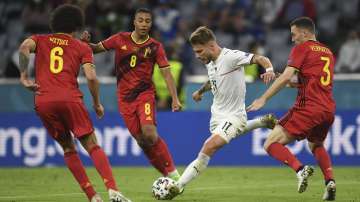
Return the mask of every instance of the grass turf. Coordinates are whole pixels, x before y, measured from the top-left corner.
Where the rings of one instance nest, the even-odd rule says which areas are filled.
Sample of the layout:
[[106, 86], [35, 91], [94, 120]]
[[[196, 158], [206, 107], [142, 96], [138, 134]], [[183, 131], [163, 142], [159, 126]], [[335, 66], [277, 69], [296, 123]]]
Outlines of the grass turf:
[[[188, 185], [184, 193], [173, 200], [181, 202], [189, 201], [194, 202], [236, 202], [240, 201], [251, 202], [309, 202], [320, 201], [324, 190], [324, 184], [321, 172], [317, 167], [314, 176], [309, 179], [309, 186], [306, 192], [301, 194], [297, 194], [297, 181], [295, 175], [290, 169], [283, 167], [209, 167], [202, 175]], [[0, 168], [0, 201], [13, 202], [28, 202], [33, 201], [40, 202], [76, 202], [87, 201], [85, 196], [82, 192], [69, 171], [65, 168]], [[159, 175], [153, 168], [147, 167], [116, 167], [112, 169], [122, 192], [134, 202], [145, 202], [156, 201], [151, 195], [151, 186], [153, 182]], [[335, 167], [334, 170], [337, 182], [337, 201], [356, 202], [360, 202], [360, 167]], [[103, 196], [104, 201], [108, 201], [107, 194], [100, 178], [97, 174], [95, 169], [91, 168], [87, 168], [88, 174], [97, 191]]]

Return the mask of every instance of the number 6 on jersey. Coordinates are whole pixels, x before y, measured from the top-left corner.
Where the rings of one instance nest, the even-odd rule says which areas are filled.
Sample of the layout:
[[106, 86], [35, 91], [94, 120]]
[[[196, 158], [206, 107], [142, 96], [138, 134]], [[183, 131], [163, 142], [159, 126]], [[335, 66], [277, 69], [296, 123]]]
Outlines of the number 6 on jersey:
[[[50, 52], [50, 71], [55, 74], [57, 74], [61, 72], [63, 68], [63, 58], [61, 57], [63, 54], [63, 49], [60, 47], [54, 47]], [[55, 65], [57, 62], [57, 66]]]

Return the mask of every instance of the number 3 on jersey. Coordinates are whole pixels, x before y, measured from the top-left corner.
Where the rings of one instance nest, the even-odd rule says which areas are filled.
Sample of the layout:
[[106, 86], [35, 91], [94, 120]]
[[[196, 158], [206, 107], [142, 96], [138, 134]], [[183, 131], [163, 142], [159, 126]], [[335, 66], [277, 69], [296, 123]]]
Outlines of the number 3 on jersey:
[[321, 57], [320, 59], [323, 61], [325, 61], [325, 63], [323, 67], [323, 72], [327, 73], [326, 74], [326, 77], [322, 76], [320, 80], [321, 84], [324, 86], [326, 86], [330, 84], [331, 78], [329, 67], [330, 63], [330, 58], [328, 57]]
[[63, 49], [60, 47], [54, 47], [50, 52], [50, 71], [55, 74], [56, 74], [60, 73], [63, 69], [63, 58], [61, 57], [63, 54]]
[[130, 67], [134, 68], [136, 65], [137, 60], [137, 56], [136, 55], [132, 55], [130, 58]]

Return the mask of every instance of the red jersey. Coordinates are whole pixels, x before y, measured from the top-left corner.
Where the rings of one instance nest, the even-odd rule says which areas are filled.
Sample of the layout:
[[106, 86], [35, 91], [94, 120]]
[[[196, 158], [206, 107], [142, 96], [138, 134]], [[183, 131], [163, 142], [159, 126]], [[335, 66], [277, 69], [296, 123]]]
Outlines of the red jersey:
[[306, 108], [312, 110], [320, 110], [330, 112], [335, 112], [335, 103], [332, 92], [333, 82], [333, 76], [335, 60], [333, 54], [329, 48], [317, 41], [307, 41], [292, 48], [287, 65], [295, 68], [299, 71], [298, 76], [299, 84], [298, 89], [298, 93], [294, 107], [297, 109]]
[[93, 54], [91, 48], [86, 44], [66, 34], [57, 33], [59, 34], [35, 35], [31, 36], [30, 38], [35, 41], [36, 45], [35, 56], [35, 69], [36, 83], [40, 85], [39, 94], [35, 96], [35, 103], [44, 102], [62, 101], [71, 102], [82, 102], [82, 94], [78, 87], [77, 77], [80, 69], [80, 65], [86, 63], [93, 63]]
[[101, 42], [104, 48], [108, 50], [115, 49], [115, 66], [117, 81], [117, 87], [118, 99], [121, 101], [132, 102], [141, 93], [145, 91], [150, 92], [154, 95], [154, 86], [152, 81], [152, 77], [155, 63], [157, 63], [160, 68], [168, 67], [169, 65], [164, 49], [161, 43], [152, 38], [150, 38], [143, 43], [139, 44], [132, 39], [130, 32], [120, 32]]

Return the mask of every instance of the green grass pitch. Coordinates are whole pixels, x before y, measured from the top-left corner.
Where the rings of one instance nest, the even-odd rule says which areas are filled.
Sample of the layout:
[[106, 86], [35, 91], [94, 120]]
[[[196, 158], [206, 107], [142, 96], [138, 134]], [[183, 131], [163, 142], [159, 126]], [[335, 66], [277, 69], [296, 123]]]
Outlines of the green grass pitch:
[[[183, 195], [177, 197], [173, 201], [183, 202], [187, 201], [192, 202], [280, 202], [312, 202], [321, 201], [324, 188], [321, 172], [317, 167], [313, 177], [310, 178], [307, 191], [301, 194], [297, 193], [297, 181], [295, 175], [290, 169], [283, 167], [209, 167], [202, 175], [187, 186]], [[13, 202], [28, 202], [33, 201], [40, 202], [76, 202], [87, 201], [85, 195], [81, 192], [79, 187], [68, 170], [60, 167], [61, 168], [0, 168], [0, 201]], [[121, 191], [135, 202], [145, 202], [156, 201], [151, 194], [151, 186], [153, 182], [159, 175], [153, 168], [147, 167], [116, 167], [113, 170]], [[356, 202], [360, 202], [360, 167], [335, 167], [334, 170], [337, 182], [337, 201]], [[108, 201], [107, 194], [101, 180], [93, 168], [87, 168], [88, 173], [96, 189], [103, 197], [104, 201]]]

